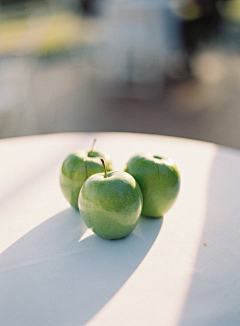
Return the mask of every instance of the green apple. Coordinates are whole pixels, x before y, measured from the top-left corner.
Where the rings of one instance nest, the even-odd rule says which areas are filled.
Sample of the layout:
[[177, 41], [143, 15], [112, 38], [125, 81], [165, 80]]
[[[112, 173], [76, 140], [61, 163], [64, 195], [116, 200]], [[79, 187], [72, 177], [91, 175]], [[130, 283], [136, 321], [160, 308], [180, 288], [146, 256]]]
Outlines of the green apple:
[[180, 186], [180, 174], [173, 160], [172, 159], [154, 155], [151, 151], [146, 153], [138, 154], [129, 159], [124, 170], [132, 175], [138, 183], [142, 191], [143, 197], [143, 204], [142, 215], [153, 217], [161, 217], [171, 208], [175, 201], [179, 192]]
[[[109, 172], [113, 169], [112, 162], [109, 154], [105, 154], [98, 151], [93, 151], [93, 145], [90, 151], [84, 150], [78, 150], [68, 155], [65, 159], [62, 165], [60, 173], [60, 184], [63, 194], [67, 200], [74, 208], [78, 209], [78, 198], [80, 190], [83, 184], [88, 177], [92, 175], [103, 171], [102, 162], [101, 164], [100, 158], [104, 158], [106, 162], [106, 168]], [[95, 140], [93, 144], [94, 146]]]
[[88, 178], [81, 188], [79, 198], [79, 210], [85, 224], [95, 233], [101, 237], [107, 239], [119, 239], [127, 236], [133, 231], [140, 217], [142, 208], [142, 195], [140, 187], [134, 178], [129, 174], [122, 171], [121, 172], [113, 171], [108, 173], [104, 167], [105, 172], [101, 173], [95, 174]]

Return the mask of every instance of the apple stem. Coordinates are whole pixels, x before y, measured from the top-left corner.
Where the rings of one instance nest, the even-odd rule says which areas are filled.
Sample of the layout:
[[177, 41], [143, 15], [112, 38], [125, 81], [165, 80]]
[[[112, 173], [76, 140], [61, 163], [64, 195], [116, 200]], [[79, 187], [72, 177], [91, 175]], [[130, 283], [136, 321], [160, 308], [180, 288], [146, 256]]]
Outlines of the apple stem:
[[107, 178], [108, 177], [105, 164], [104, 160], [102, 158], [99, 160], [101, 160], [104, 170], [104, 172], [105, 176], [103, 177]]
[[93, 156], [93, 149], [96, 142], [96, 139], [94, 139], [91, 149], [90, 154], [90, 156]]

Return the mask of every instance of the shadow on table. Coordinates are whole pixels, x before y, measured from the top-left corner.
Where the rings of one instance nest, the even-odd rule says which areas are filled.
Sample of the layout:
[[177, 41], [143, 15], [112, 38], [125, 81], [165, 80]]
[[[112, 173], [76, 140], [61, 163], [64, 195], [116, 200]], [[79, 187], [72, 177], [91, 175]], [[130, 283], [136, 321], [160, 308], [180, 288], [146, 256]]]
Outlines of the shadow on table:
[[134, 232], [124, 239], [112, 241], [103, 239], [93, 234], [79, 241], [86, 229], [79, 213], [71, 208], [69, 208], [46, 221], [28, 233], [3, 252], [0, 258], [0, 315], [1, 325], [36, 325], [83, 325], [88, 321], [109, 301], [132, 275], [147, 254], [154, 242], [161, 228], [162, 219], [155, 219], [151, 220], [141, 217], [139, 222]]
[[216, 156], [213, 162], [208, 186], [206, 219], [202, 236], [194, 268], [194, 272], [188, 292], [180, 320], [178, 325], [187, 326], [195, 326], [210, 325], [225, 326], [227, 325], [236, 326], [240, 325], [240, 256], [239, 252], [240, 244], [240, 239], [239, 235], [240, 227], [240, 208], [239, 204], [240, 192], [240, 158], [239, 153], [234, 150], [220, 150], [217, 151]]

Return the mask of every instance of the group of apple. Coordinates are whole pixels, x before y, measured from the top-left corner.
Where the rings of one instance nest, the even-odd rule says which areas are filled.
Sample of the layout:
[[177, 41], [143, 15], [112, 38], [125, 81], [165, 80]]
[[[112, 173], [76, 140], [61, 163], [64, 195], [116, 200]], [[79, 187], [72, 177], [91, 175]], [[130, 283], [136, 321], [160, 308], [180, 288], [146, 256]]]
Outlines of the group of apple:
[[103, 238], [110, 239], [119, 239], [125, 237], [133, 231], [136, 226], [141, 215], [156, 218], [161, 217], [169, 210], [176, 200], [180, 187], [180, 174], [173, 160], [155, 155], [150, 152], [143, 153], [132, 156], [126, 164], [124, 171], [113, 171], [112, 161], [109, 154], [93, 151], [93, 147], [90, 151], [83, 150], [79, 150], [68, 155], [63, 162], [60, 173], [60, 183], [61, 189], [65, 197], [72, 206], [79, 210], [85, 224], [95, 233]]

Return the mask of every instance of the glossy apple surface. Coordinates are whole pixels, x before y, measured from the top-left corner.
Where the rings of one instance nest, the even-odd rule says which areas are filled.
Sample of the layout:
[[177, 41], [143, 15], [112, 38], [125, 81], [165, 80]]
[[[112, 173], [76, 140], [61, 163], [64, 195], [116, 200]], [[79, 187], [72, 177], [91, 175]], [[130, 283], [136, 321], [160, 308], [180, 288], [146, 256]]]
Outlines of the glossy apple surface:
[[124, 170], [132, 175], [138, 183], [142, 191], [143, 197], [143, 206], [142, 215], [153, 217], [161, 217], [171, 208], [175, 201], [179, 192], [180, 186], [180, 174], [173, 160], [171, 159], [152, 154], [151, 151], [133, 156], [127, 163]]
[[98, 236], [108, 239], [119, 239], [127, 236], [133, 231], [139, 219], [142, 208], [142, 195], [141, 190], [135, 179], [129, 174], [125, 172], [113, 172], [108, 172], [106, 178], [104, 173], [95, 174], [88, 178], [80, 190], [79, 201], [79, 207], [80, 213], [87, 227], [92, 229]]
[[61, 189], [64, 195], [67, 200], [74, 208], [78, 209], [78, 198], [80, 190], [83, 184], [88, 177], [92, 175], [103, 171], [102, 162], [101, 164], [100, 158], [104, 158], [106, 165], [107, 170], [111, 171], [113, 167], [111, 159], [109, 154], [105, 154], [98, 151], [91, 151], [79, 150], [68, 155], [65, 159], [62, 165], [60, 173], [60, 183]]

